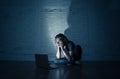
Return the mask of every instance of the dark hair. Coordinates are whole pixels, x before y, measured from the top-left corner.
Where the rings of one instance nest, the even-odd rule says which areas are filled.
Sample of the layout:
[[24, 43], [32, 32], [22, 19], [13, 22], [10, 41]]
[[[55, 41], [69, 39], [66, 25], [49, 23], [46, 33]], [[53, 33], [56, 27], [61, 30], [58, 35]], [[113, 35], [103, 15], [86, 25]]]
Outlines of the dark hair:
[[66, 36], [64, 34], [60, 33], [56, 35], [55, 38], [66, 38]]
[[59, 38], [62, 40], [62, 38], [64, 38], [68, 41], [67, 37], [63, 34], [61, 33], [58, 34], [54, 37], [56, 38], [54, 39]]

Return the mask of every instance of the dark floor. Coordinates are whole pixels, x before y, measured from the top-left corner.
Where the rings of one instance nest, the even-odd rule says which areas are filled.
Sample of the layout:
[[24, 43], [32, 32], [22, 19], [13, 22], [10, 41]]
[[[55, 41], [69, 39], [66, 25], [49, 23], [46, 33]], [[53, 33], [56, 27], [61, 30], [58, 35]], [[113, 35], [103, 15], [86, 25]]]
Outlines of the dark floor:
[[79, 66], [62, 66], [56, 69], [51, 70], [41, 69], [37, 69], [34, 62], [22, 62], [4, 61], [0, 61], [0, 79], [120, 79], [120, 62], [84, 62]]

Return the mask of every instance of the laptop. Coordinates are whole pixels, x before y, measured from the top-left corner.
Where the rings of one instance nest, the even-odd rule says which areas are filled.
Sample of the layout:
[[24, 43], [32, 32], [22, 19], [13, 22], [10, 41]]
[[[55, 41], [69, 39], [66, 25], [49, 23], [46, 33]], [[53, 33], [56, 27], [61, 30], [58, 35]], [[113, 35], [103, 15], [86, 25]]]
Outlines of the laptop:
[[47, 54], [35, 54], [35, 59], [36, 67], [38, 68], [49, 69], [47, 70], [51, 69], [55, 69], [59, 67], [57, 65], [53, 63], [49, 63], [48, 56]]

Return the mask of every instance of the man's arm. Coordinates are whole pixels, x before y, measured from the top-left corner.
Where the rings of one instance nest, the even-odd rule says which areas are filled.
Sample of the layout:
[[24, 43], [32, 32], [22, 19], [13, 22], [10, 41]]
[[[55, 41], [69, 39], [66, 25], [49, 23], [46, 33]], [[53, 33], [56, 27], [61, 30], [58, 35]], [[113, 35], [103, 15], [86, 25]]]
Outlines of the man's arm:
[[62, 48], [58, 47], [57, 48], [56, 58], [59, 59], [61, 58], [61, 49]]
[[[72, 43], [68, 44], [68, 48], [67, 50], [66, 46], [61, 47], [61, 49], [64, 55], [67, 59], [69, 61], [73, 58], [74, 48], [72, 44], [70, 44]], [[69, 49], [69, 50], [68, 51], [68, 49]]]
[[67, 50], [65, 46], [60, 48], [62, 49], [61, 50], [64, 55], [69, 62], [71, 58], [70, 56], [70, 53], [68, 52], [71, 52]]

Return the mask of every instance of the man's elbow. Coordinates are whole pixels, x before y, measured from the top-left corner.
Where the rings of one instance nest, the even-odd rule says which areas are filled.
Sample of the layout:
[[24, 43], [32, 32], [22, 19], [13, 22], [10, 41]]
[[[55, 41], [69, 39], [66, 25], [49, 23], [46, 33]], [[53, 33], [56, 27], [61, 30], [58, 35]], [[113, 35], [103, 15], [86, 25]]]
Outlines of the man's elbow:
[[60, 56], [58, 55], [55, 56], [57, 57], [55, 58], [60, 59]]

